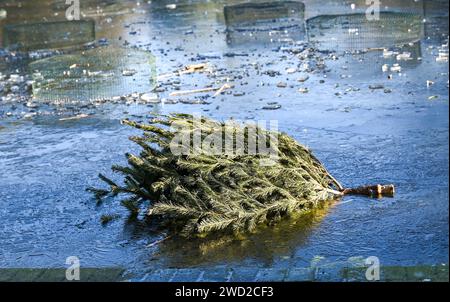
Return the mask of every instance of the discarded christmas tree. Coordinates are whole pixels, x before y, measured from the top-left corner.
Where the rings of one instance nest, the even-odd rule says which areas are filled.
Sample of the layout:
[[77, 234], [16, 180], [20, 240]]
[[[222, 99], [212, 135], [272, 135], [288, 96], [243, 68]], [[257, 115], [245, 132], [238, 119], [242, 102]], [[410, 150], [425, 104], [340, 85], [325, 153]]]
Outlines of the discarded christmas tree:
[[[237, 233], [255, 230], [259, 224], [272, 224], [291, 214], [310, 210], [325, 201], [340, 198], [346, 194], [391, 195], [395, 192], [393, 186], [370, 186], [353, 189], [344, 189], [311, 152], [286, 134], [268, 131], [254, 125], [234, 123], [222, 123], [203, 118], [197, 123], [192, 115], [175, 114], [156, 118], [146, 124], [140, 124], [126, 119], [122, 122], [143, 131], [143, 135], [129, 138], [143, 148], [140, 155], [127, 154], [129, 166], [113, 166], [112, 171], [122, 173], [125, 177], [123, 185], [119, 185], [103, 175], [99, 177], [109, 185], [109, 190], [89, 189], [100, 199], [108, 195], [124, 194], [128, 196], [121, 202], [135, 215], [139, 214], [142, 202], [148, 201], [149, 205], [146, 214], [150, 220], [185, 237], [204, 236], [214, 233]], [[266, 144], [274, 139], [277, 144], [271, 144], [270, 154], [254, 153], [254, 142]], [[226, 152], [226, 146], [231, 140], [233, 152]], [[209, 141], [200, 145], [194, 142], [196, 135], [202, 142]]]

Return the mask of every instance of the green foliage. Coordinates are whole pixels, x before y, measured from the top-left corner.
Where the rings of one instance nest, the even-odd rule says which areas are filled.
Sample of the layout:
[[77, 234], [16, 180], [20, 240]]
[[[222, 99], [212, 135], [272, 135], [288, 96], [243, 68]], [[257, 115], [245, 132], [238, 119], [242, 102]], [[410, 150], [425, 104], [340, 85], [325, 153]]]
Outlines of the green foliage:
[[106, 215], [102, 215], [100, 219], [103, 226], [104, 226], [113, 221], [121, 217], [119, 216], [121, 215], [112, 214], [108, 214]]
[[[236, 234], [247, 231], [253, 231], [260, 224], [272, 224], [287, 216], [314, 208], [320, 203], [340, 196], [341, 185], [333, 178], [311, 152], [286, 134], [274, 133], [258, 128], [256, 133], [248, 131], [249, 125], [221, 123], [203, 118], [201, 124], [197, 125], [192, 122], [192, 116], [184, 114], [174, 114], [151, 120], [148, 125], [125, 120], [125, 124], [143, 130], [143, 136], [129, 138], [143, 148], [139, 156], [127, 154], [128, 167], [113, 166], [112, 170], [125, 176], [123, 185], [119, 185], [102, 175], [101, 179], [109, 185], [111, 195], [123, 194], [127, 196], [122, 202], [134, 215], [138, 214], [142, 202], [146, 200], [150, 201], [147, 213], [149, 220], [156, 222], [183, 236], [190, 237], [198, 236], [202, 237], [219, 232]], [[243, 148], [248, 150], [250, 135], [278, 136], [277, 150], [278, 159], [270, 166], [262, 166], [260, 161], [268, 159], [265, 154], [223, 154], [195, 153], [193, 143], [189, 145], [190, 155], [174, 155], [170, 148], [171, 141], [177, 134], [185, 134], [191, 137], [201, 128], [202, 139], [211, 134], [218, 134], [224, 140], [232, 126], [232, 133], [245, 133]], [[91, 189], [97, 198], [105, 197], [105, 190]]]

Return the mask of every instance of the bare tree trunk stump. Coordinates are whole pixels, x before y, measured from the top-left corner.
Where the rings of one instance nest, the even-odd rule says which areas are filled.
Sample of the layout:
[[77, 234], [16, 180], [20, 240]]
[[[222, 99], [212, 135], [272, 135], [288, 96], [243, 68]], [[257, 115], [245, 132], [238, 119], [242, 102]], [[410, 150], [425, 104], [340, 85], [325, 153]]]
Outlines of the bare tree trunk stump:
[[362, 187], [344, 189], [342, 192], [345, 195], [362, 195], [376, 197], [383, 197], [381, 196], [393, 197], [395, 192], [395, 190], [394, 185], [390, 184], [389, 185], [385, 185], [377, 184], [378, 185], [360, 186]]

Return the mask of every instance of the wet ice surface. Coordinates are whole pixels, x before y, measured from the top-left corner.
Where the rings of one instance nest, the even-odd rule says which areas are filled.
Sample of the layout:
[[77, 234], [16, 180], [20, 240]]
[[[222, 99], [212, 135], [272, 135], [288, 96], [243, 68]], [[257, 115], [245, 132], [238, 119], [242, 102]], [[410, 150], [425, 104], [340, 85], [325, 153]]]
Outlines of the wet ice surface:
[[[134, 6], [136, 13], [101, 17], [97, 21], [97, 38], [107, 37], [114, 44], [120, 36], [131, 44], [154, 53], [159, 74], [172, 72], [187, 64], [209, 62], [216, 74], [190, 74], [163, 80], [159, 93], [162, 98], [176, 100], [204, 100], [203, 104], [115, 104], [92, 107], [88, 118], [61, 122], [57, 116], [43, 115], [32, 119], [18, 120], [4, 116], [0, 121], [0, 232], [0, 267], [62, 267], [68, 256], [77, 255], [85, 267], [120, 266], [139, 276], [149, 269], [164, 267], [222, 266], [277, 267], [308, 266], [316, 256], [323, 256], [325, 262], [340, 261], [353, 257], [378, 256], [382, 264], [403, 265], [448, 263], [448, 62], [435, 62], [448, 34], [448, 22], [443, 21], [439, 7], [428, 10], [425, 37], [419, 42], [383, 55], [383, 51], [354, 54], [315, 53], [308, 67], [296, 55], [306, 47], [303, 43], [291, 44], [268, 43], [227, 44], [221, 3], [179, 2], [176, 9], [168, 9], [163, 2]], [[347, 186], [377, 183], [395, 183], [397, 190], [396, 197], [379, 200], [356, 197], [349, 197], [321, 211], [315, 218], [299, 221], [287, 221], [274, 228], [262, 230], [259, 234], [216, 247], [185, 240], [167, 241], [152, 247], [146, 246], [162, 238], [144, 226], [126, 221], [126, 211], [112, 199], [97, 208], [91, 195], [84, 190], [89, 186], [102, 186], [97, 177], [99, 172], [110, 175], [111, 164], [126, 164], [124, 152], [139, 152], [127, 137], [138, 132], [119, 124], [120, 118], [127, 117], [142, 120], [154, 113], [199, 112], [216, 119], [278, 120], [280, 129], [311, 148], [334, 176]], [[215, 99], [208, 94], [169, 97], [171, 91], [202, 88], [208, 85], [221, 86], [228, 77], [236, 86]], [[305, 1], [307, 18], [324, 13], [323, 6]], [[122, 218], [102, 227], [99, 221], [101, 214], [122, 213]], [[397, 60], [397, 54], [410, 52], [412, 60]], [[0, 112], [10, 111], [11, 103], [0, 104]], [[275, 102], [282, 107], [276, 110], [262, 110], [266, 106], [273, 106]], [[333, 4], [345, 14], [349, 6]], [[401, 72], [391, 71], [394, 64], [400, 64]], [[381, 71], [384, 64], [388, 65], [388, 72]], [[298, 91], [302, 88], [308, 88], [306, 94]], [[428, 88], [426, 80], [434, 81]]]

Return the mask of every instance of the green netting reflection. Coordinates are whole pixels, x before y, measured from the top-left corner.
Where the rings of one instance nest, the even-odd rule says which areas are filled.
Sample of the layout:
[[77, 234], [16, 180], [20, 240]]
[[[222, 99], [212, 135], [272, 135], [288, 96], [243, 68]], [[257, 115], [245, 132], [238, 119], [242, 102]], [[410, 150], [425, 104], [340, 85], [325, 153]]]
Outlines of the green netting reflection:
[[370, 19], [364, 14], [332, 15], [322, 15], [307, 20], [307, 28], [309, 41], [314, 42], [319, 49], [330, 50], [339, 50], [346, 51], [361, 50], [373, 48], [383, 48], [410, 43], [420, 40], [423, 35], [423, 17], [419, 15], [406, 13], [381, 12], [378, 19]]
[[33, 97], [39, 101], [90, 101], [146, 92], [152, 90], [156, 84], [156, 72], [154, 56], [149, 52], [133, 49], [110, 47], [104, 47], [53, 57], [37, 61], [29, 65], [30, 72], [33, 72], [33, 78], [35, 82], [33, 86]]
[[65, 47], [83, 44], [95, 40], [95, 22], [91, 20], [83, 20], [79, 21], [62, 21], [24, 24], [6, 25], [3, 30], [4, 36], [4, 46], [10, 49], [17, 50], [25, 50], [48, 49]]

